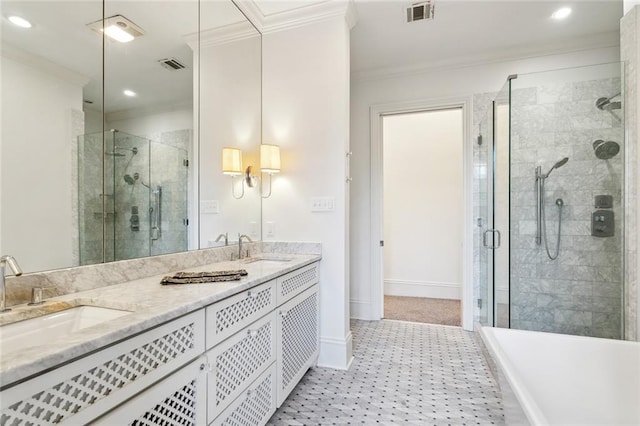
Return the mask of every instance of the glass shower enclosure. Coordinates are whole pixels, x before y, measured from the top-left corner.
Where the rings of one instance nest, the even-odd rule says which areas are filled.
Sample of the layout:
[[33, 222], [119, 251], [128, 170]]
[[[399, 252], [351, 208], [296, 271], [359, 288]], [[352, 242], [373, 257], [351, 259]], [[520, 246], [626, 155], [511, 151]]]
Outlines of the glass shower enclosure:
[[623, 338], [623, 319], [624, 169], [624, 104], [622, 96], [622, 63], [599, 65], [510, 76], [503, 88], [492, 100], [477, 128], [483, 144], [475, 147], [476, 210], [478, 225], [475, 234], [477, 293], [476, 319], [482, 324], [549, 332], [619, 339]]
[[187, 151], [180, 146], [180, 139], [189, 135], [175, 135], [172, 141], [161, 142], [115, 130], [111, 130], [104, 133], [87, 134], [79, 137], [78, 181], [79, 243], [79, 257], [81, 265], [136, 258], [183, 251], [187, 250], [187, 192], [188, 172]]

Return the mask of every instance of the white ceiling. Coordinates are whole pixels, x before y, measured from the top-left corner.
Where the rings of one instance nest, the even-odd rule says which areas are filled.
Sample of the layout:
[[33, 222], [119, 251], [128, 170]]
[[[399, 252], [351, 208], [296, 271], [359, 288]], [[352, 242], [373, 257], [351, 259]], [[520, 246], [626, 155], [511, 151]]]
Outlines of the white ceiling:
[[[406, 9], [413, 1], [389, 1], [355, 0], [357, 22], [351, 33], [351, 65], [353, 73], [362, 73], [395, 69], [428, 67], [438, 65], [467, 62], [484, 57], [517, 55], [519, 51], [550, 50], [559, 45], [584, 44], [597, 39], [602, 33], [619, 32], [619, 23], [623, 8], [622, 0], [575, 0], [571, 1], [531, 0], [492, 1], [478, 0], [436, 0], [434, 20], [406, 23]], [[570, 6], [574, 12], [564, 21], [555, 21], [549, 18], [555, 10], [563, 6]]]
[[[553, 50], [555, 46], [579, 45], [584, 47], [608, 34], [608, 40], [616, 40], [623, 8], [622, 0], [578, 0], [566, 1], [544, 0], [511, 0], [497, 1], [475, 0], [435, 0], [435, 20], [406, 23], [406, 8], [413, 2], [397, 0], [355, 0], [357, 22], [351, 33], [351, 65], [354, 75], [465, 63], [493, 56], [517, 56], [520, 52]], [[170, 72], [159, 66], [157, 60], [168, 57], [175, 57], [191, 66], [193, 56], [183, 37], [198, 31], [197, 4], [194, 0], [168, 1], [107, 1], [106, 16], [122, 14], [144, 29], [146, 35], [128, 44], [109, 43], [106, 52], [106, 111], [111, 112], [174, 103], [189, 103], [192, 98], [192, 69]], [[101, 17], [101, 0], [69, 1], [2, 1], [2, 41], [86, 75], [92, 80], [85, 88], [85, 98], [94, 102], [93, 109], [100, 105], [100, 82], [102, 73], [99, 36], [85, 26]], [[229, 0], [201, 0], [201, 23], [203, 28], [214, 28], [243, 21], [244, 17]], [[264, 16], [273, 16], [328, 2], [323, 0], [253, 0]], [[25, 31], [8, 23], [5, 18], [14, 12], [34, 22], [34, 28]], [[574, 12], [566, 21], [558, 22], [550, 19], [551, 13], [560, 6], [571, 6]], [[121, 93], [126, 87], [139, 93], [137, 98], [126, 98]]]
[[[193, 52], [184, 37], [198, 32], [198, 3], [194, 0], [160, 1], [110, 1], [105, 4], [105, 16], [123, 15], [145, 30], [145, 35], [125, 44], [105, 39], [106, 45], [104, 62], [105, 70], [105, 112], [164, 107], [168, 105], [191, 104], [193, 96]], [[61, 0], [35, 1], [2, 1], [2, 42], [84, 75], [90, 79], [83, 92], [84, 98], [93, 104], [85, 104], [85, 108], [100, 109], [102, 103], [101, 94], [102, 66], [101, 37], [85, 25], [100, 19], [102, 15], [102, 0], [68, 1]], [[200, 7], [200, 25], [203, 30], [217, 28], [246, 21], [244, 17], [230, 0], [202, 0]], [[187, 65], [187, 70], [170, 71], [160, 66], [157, 60], [174, 57]], [[33, 28], [27, 30], [16, 27], [8, 22], [6, 17], [16, 13], [32, 22]], [[124, 89], [134, 90], [138, 96], [130, 99], [122, 94]]]

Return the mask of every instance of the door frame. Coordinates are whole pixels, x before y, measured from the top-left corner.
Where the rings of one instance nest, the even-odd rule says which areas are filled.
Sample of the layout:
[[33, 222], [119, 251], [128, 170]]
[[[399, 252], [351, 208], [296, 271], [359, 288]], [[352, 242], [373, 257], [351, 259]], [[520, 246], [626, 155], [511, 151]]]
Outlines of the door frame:
[[370, 222], [371, 248], [370, 257], [372, 294], [371, 317], [375, 319], [383, 319], [384, 283], [383, 269], [384, 257], [380, 245], [383, 240], [383, 151], [382, 128], [383, 116], [406, 113], [461, 108], [463, 112], [463, 219], [462, 226], [463, 230], [462, 253], [463, 258], [462, 285], [462, 327], [466, 330], [473, 331], [473, 168], [473, 145], [470, 139], [471, 126], [472, 96], [439, 98], [375, 105], [370, 106], [370, 142], [371, 162], [370, 173], [371, 213]]

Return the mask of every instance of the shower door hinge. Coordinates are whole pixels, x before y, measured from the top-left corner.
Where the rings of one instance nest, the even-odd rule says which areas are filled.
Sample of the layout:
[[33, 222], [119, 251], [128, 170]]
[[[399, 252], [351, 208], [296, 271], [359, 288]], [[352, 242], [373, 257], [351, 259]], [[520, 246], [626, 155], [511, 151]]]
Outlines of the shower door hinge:
[[480, 309], [482, 309], [483, 301], [482, 299], [478, 298], [477, 301], [477, 307]]
[[379, 245], [381, 246], [379, 247], [384, 247], [384, 240], [380, 240]]
[[183, 161], [183, 165], [186, 167], [189, 167], [189, 161], [188, 159], [184, 159]]
[[188, 226], [189, 224], [189, 220], [186, 218], [184, 218], [183, 221], [183, 225]]

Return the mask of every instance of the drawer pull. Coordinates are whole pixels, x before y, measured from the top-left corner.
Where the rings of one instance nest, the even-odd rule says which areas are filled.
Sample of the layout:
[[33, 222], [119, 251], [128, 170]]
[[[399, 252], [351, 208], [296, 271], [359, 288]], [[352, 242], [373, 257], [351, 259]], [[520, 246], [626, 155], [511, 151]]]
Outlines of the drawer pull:
[[200, 370], [202, 371], [207, 370], [205, 371], [211, 372], [212, 370], [211, 364], [209, 363], [202, 363], [200, 366]]
[[256, 390], [248, 389], [246, 393], [246, 398], [249, 399], [254, 399], [257, 394]]
[[247, 332], [247, 336], [253, 338], [257, 336], [258, 332], [258, 330], [254, 330], [248, 329]]
[[248, 291], [247, 294], [247, 298], [250, 299], [253, 297], [254, 297], [254, 295], [252, 291]]

